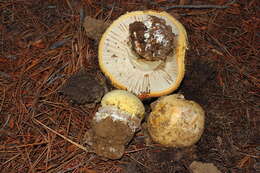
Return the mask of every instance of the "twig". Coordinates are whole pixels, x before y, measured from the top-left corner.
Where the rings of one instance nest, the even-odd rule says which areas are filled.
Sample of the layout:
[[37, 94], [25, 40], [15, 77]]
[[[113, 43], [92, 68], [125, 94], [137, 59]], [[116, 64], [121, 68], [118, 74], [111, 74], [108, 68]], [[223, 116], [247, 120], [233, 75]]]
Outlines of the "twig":
[[124, 153], [126, 154], [138, 152], [144, 150], [148, 149], [146, 148], [140, 148], [142, 149], [138, 149], [127, 151]]
[[[3, 94], [2, 102], [0, 104], [0, 111], [1, 113], [2, 109], [5, 99], [5, 88], [4, 87], [3, 92], [2, 96]], [[3, 127], [4, 129], [5, 124]]]
[[55, 80], [62, 76], [61, 74], [59, 77], [58, 73], [59, 73], [70, 63], [66, 63], [63, 65], [49, 76], [45, 83], [47, 84], [45, 85], [49, 85], [50, 84]]
[[258, 159], [260, 158], [260, 154], [259, 156], [257, 155], [250, 154], [242, 152], [243, 151], [237, 151], [240, 153], [246, 156]]
[[74, 11], [71, 4], [69, 0], [66, 0], [67, 5], [68, 5], [72, 12]]
[[47, 142], [37, 142], [39, 143], [25, 144], [16, 146], [4, 147], [0, 147], [0, 149], [10, 149], [17, 148], [30, 147], [38, 145], [47, 144]]
[[33, 172], [33, 169], [36, 167], [37, 163], [38, 165], [41, 160], [43, 156], [46, 152], [48, 149], [49, 148], [45, 148], [42, 152], [38, 157], [34, 163], [32, 165], [29, 172]]
[[8, 74], [4, 72], [0, 71], [0, 77], [1, 77], [9, 81], [13, 81], [12, 77]]
[[164, 8], [164, 10], [179, 9], [177, 8], [188, 9], [224, 9], [229, 7], [229, 6], [213, 5], [175, 5], [173, 6], [172, 6]]
[[[5, 128], [9, 122], [11, 117], [11, 115], [10, 113], [7, 117], [7, 119], [3, 126], [0, 128], [0, 132], [2, 133], [2, 130], [3, 132]], [[11, 133], [6, 133], [9, 135]], [[0, 136], [2, 135], [4, 134], [0, 134]]]
[[83, 162], [79, 164], [74, 166], [75, 167], [69, 168], [68, 168], [65, 170], [57, 172], [58, 173], [64, 173], [71, 172], [76, 169], [84, 165], [89, 162], [95, 158], [95, 156], [91, 156], [86, 162]]
[[1, 165], [0, 167], [2, 167], [9, 162], [21, 155], [20, 153], [12, 157], [8, 160], [6, 161], [2, 164]]
[[[6, 95], [6, 91], [4, 87], [2, 102], [0, 104], [0, 113], [1, 113], [5, 100]], [[5, 122], [1, 128], [0, 127], [0, 131], [5, 129], [5, 128], [8, 124], [10, 120], [11, 114], [8, 114], [7, 118]], [[1, 137], [1, 133], [0, 135]]]
[[[71, 153], [66, 156], [64, 156], [62, 162], [59, 164], [54, 166], [47, 171], [45, 172], [53, 173], [57, 173], [66, 168], [66, 164], [67, 165], [73, 161], [74, 160], [75, 160], [83, 155], [85, 153], [83, 153], [79, 151], [74, 151], [76, 152]], [[70, 172], [72, 172], [71, 170]]]
[[129, 154], [126, 154], [128, 157], [142, 166], [149, 170], [151, 170], [151, 168], [139, 161], [133, 157]]
[[87, 148], [77, 143], [62, 135], [57, 132], [44, 124], [37, 120], [38, 119], [33, 118], [34, 121], [41, 125], [45, 128], [49, 130], [62, 138], [78, 147], [79, 148], [87, 152], [89, 152]]

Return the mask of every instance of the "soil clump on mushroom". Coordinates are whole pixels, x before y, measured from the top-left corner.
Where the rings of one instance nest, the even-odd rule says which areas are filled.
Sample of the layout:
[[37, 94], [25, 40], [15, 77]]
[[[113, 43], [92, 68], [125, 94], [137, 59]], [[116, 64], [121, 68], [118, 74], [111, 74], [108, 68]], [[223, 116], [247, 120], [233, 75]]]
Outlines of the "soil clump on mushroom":
[[130, 142], [133, 137], [134, 133], [131, 129], [125, 122], [117, 120], [116, 121], [111, 118], [112, 117], [108, 117], [99, 121], [93, 120], [92, 123], [92, 128], [86, 135], [86, 142], [97, 155], [112, 159], [117, 159], [121, 158], [124, 153], [125, 149], [125, 146]]
[[173, 34], [171, 26], [167, 25], [166, 24], [165, 20], [154, 16], [149, 16], [149, 18], [143, 22], [138, 21], [134, 22], [129, 25], [130, 36], [130, 40], [133, 51], [134, 51], [142, 58], [146, 60], [152, 61], [165, 60], [169, 54], [173, 52], [175, 35]]
[[92, 120], [91, 124], [92, 128], [86, 133], [85, 138], [85, 142], [90, 148], [93, 152], [100, 156], [110, 159], [119, 159], [124, 155], [125, 148], [132, 139], [136, 131], [140, 129], [141, 121], [143, 117], [144, 113], [144, 107], [141, 101], [134, 95], [126, 91], [122, 90], [113, 90], [108, 93], [103, 97], [101, 101], [101, 105]]

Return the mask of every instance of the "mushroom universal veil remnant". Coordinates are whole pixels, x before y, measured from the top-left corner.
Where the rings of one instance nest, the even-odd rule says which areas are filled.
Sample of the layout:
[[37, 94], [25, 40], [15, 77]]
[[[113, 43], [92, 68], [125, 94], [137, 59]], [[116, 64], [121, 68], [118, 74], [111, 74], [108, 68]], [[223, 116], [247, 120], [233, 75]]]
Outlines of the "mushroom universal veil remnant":
[[168, 94], [177, 89], [183, 79], [185, 70], [184, 63], [185, 54], [187, 47], [187, 39], [186, 32], [182, 24], [169, 14], [165, 12], [147, 11], [136, 11], [134, 12], [126, 13], [113, 22], [103, 35], [99, 44], [99, 65], [104, 74], [111, 80], [112, 84], [118, 88], [127, 90], [137, 95], [141, 98], [156, 97]]

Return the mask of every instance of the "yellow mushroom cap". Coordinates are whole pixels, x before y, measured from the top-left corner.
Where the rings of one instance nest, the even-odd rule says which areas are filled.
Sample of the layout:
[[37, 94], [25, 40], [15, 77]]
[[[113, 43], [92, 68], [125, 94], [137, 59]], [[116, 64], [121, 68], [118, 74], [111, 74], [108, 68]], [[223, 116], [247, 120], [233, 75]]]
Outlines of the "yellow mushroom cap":
[[[186, 31], [182, 24], [172, 16], [165, 12], [160, 12], [149, 10], [145, 11], [136, 11], [127, 13], [121, 16], [110, 25], [103, 35], [99, 43], [99, 52], [98, 50], [99, 65], [102, 71], [111, 81], [114, 86], [120, 89], [128, 90], [136, 95], [140, 98], [156, 97], [168, 94], [172, 92], [178, 88], [184, 76], [185, 68], [185, 64], [184, 60], [188, 42], [187, 39]], [[151, 15], [165, 20], [166, 24], [172, 27], [172, 33], [177, 37], [173, 46], [175, 51], [168, 55], [165, 61], [151, 61], [141, 60], [135, 52], [131, 48], [129, 44], [129, 24], [130, 24], [136, 21], [147, 21]]]
[[145, 109], [143, 104], [138, 97], [137, 97], [133, 94], [127, 91], [123, 90], [114, 90], [110, 92], [109, 92], [102, 98], [101, 103], [102, 107], [105, 106], [114, 106], [121, 110], [126, 112], [133, 116], [138, 116], [141, 120], [144, 116]]
[[184, 99], [183, 95], [177, 94], [161, 97], [152, 107], [152, 111], [148, 118], [148, 130], [151, 137], [154, 141], [168, 147], [185, 147], [190, 146], [196, 143], [200, 138], [204, 130], [205, 113], [201, 106], [194, 101], [186, 100]]

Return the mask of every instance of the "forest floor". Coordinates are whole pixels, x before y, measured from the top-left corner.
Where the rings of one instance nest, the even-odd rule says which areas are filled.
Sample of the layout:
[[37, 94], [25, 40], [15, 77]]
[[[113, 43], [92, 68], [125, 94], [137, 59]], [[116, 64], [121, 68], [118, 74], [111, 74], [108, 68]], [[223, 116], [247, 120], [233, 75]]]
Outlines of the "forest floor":
[[[67, 172], [102, 173], [157, 173], [191, 172], [189, 165], [194, 161], [213, 163], [221, 172], [240, 173], [248, 173], [260, 171], [260, 153], [259, 72], [259, 28], [260, 24], [259, 11], [260, 3], [256, 0], [231, 1], [223, 0], [184, 1], [148, 0], [143, 1], [137, 0], [109, 0], [105, 1], [85, 0], [65, 1], [53, 0], [0, 0], [0, 147], [0, 172], [7, 173], [44, 172], [63, 173]], [[186, 57], [186, 70], [185, 77], [180, 87], [176, 92], [184, 94], [185, 98], [198, 102], [206, 110], [206, 119], [205, 130], [199, 142], [191, 147], [183, 148], [165, 148], [157, 146], [146, 146], [142, 136], [135, 137], [128, 146], [122, 159], [118, 160], [107, 160], [92, 153], [88, 153], [67, 141], [37, 122], [41, 122], [55, 131], [80, 144], [84, 144], [84, 134], [90, 127], [90, 122], [98, 107], [99, 103], [91, 107], [71, 103], [57, 92], [64, 82], [83, 67], [98, 72], [98, 42], [90, 39], [86, 35], [82, 26], [83, 16], [91, 16], [97, 19], [112, 21], [128, 11], [143, 10], [148, 9], [166, 11], [178, 19], [185, 27], [188, 35], [189, 47]], [[201, 5], [210, 5], [205, 8]], [[148, 100], [145, 104], [150, 105]]]

